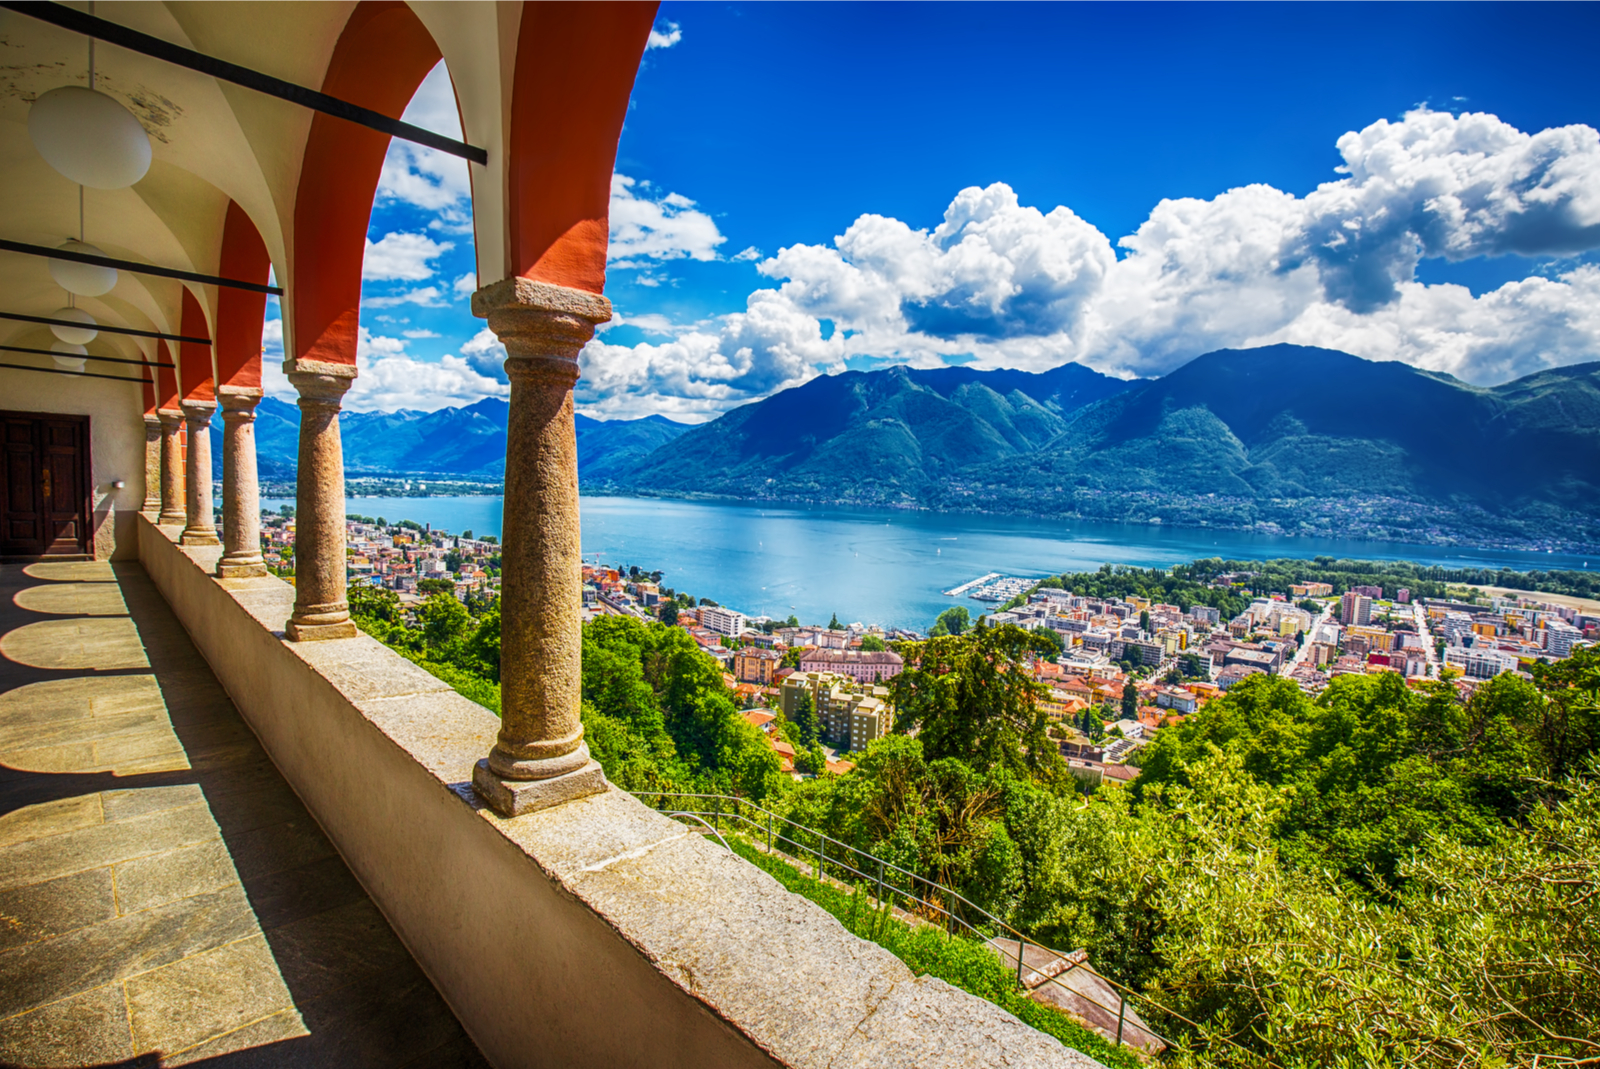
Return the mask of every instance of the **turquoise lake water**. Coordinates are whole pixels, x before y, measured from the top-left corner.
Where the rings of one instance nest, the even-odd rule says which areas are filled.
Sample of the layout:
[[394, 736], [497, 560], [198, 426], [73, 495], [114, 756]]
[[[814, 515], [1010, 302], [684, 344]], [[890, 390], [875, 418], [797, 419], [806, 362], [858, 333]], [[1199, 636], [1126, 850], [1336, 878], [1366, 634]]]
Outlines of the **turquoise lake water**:
[[[1588, 560], [1572, 555], [1422, 546], [1368, 541], [1285, 537], [1217, 530], [834, 508], [779, 507], [612, 497], [582, 498], [583, 549], [587, 559], [664, 571], [664, 584], [754, 615], [797, 616], [805, 623], [826, 623], [833, 612], [843, 621], [926, 629], [941, 610], [959, 602], [979, 610], [980, 603], [949, 598], [940, 593], [990, 572], [1029, 577], [1096, 568], [1103, 563], [1161, 567], [1211, 555], [1242, 559], [1331, 556], [1531, 569], [1590, 568]], [[390, 520], [410, 519], [455, 533], [500, 534], [502, 498], [496, 497], [351, 498], [347, 512]], [[275, 510], [288, 500], [266, 500], [262, 507]]]

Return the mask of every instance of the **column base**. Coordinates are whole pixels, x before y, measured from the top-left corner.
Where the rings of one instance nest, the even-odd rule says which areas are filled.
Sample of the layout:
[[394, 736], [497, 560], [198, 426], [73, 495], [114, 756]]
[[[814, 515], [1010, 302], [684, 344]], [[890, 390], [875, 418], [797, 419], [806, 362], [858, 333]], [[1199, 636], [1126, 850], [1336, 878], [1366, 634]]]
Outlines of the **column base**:
[[187, 513], [181, 513], [174, 514], [169, 512], [163, 512], [158, 515], [156, 522], [158, 526], [186, 526], [187, 522]]
[[264, 562], [250, 562], [231, 563], [224, 559], [217, 564], [217, 578], [230, 579], [264, 577], [270, 574]]
[[220, 545], [221, 541], [214, 529], [190, 529], [186, 528], [180, 536], [179, 544], [186, 546], [213, 546]]
[[509, 780], [492, 773], [486, 759], [477, 762], [473, 772], [472, 783], [475, 792], [482, 801], [503, 816], [512, 817], [559, 805], [571, 801], [605, 792], [609, 787], [600, 765], [592, 759], [577, 769], [559, 776], [537, 780]]
[[360, 632], [354, 623], [350, 621], [328, 624], [299, 624], [290, 619], [285, 625], [285, 635], [288, 640], [298, 642], [343, 639], [356, 637]]

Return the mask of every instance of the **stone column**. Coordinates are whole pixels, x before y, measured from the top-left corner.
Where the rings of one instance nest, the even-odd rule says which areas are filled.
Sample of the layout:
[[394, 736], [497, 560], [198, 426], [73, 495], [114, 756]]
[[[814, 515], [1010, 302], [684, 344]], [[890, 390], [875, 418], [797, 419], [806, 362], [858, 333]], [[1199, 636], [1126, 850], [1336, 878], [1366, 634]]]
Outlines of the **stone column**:
[[354, 366], [300, 360], [284, 362], [287, 376], [299, 393], [300, 419], [294, 549], [296, 599], [293, 612], [284, 629], [291, 642], [355, 637], [359, 633], [349, 616], [346, 594], [345, 493], [338, 415], [342, 397], [357, 374]]
[[184, 422], [184, 415], [181, 410], [164, 409], [157, 411], [161, 429], [161, 504], [157, 523], [162, 526], [186, 523], [182, 451], [179, 434]]
[[473, 787], [489, 806], [508, 817], [607, 790], [603, 772], [590, 756], [581, 725], [581, 564], [578, 486], [572, 388], [579, 376], [578, 355], [598, 324], [611, 318], [610, 304], [603, 296], [515, 277], [485, 287], [472, 296], [473, 314], [484, 318], [508, 351], [505, 367], [511, 384], [502, 540], [501, 637], [502, 724], [495, 747], [474, 769]]
[[146, 413], [143, 417], [145, 429], [145, 496], [142, 512], [158, 514], [161, 508], [162, 454], [162, 433], [160, 419], [155, 413]]
[[256, 405], [263, 395], [262, 389], [223, 385], [217, 389], [225, 423], [223, 453], [223, 535], [224, 555], [219, 561], [216, 574], [221, 578], [243, 578], [268, 575], [260, 549], [260, 506], [254, 425]]
[[186, 399], [180, 403], [187, 421], [187, 448], [185, 468], [185, 483], [186, 525], [180, 537], [181, 545], [219, 545], [219, 539], [215, 528], [212, 468], [209, 428], [217, 404], [214, 400]]

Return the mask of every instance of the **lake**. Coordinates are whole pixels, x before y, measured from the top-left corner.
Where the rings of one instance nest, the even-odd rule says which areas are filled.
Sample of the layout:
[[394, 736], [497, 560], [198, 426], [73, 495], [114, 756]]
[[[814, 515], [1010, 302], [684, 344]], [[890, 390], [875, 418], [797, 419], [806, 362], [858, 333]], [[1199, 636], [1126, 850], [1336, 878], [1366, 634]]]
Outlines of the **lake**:
[[[1530, 569], [1587, 569], [1589, 561], [1573, 555], [1427, 546], [1368, 541], [1302, 538], [1205, 529], [877, 510], [753, 505], [587, 496], [581, 502], [583, 550], [587, 560], [662, 571], [664, 584], [753, 615], [798, 616], [804, 623], [826, 623], [835, 612], [840, 619], [925, 630], [942, 610], [958, 603], [980, 611], [989, 607], [940, 593], [991, 572], [1030, 577], [1097, 568], [1103, 563], [1161, 567], [1210, 556], [1240, 559], [1329, 556]], [[395, 521], [409, 519], [455, 533], [500, 534], [501, 497], [350, 498], [347, 512]], [[276, 499], [261, 503], [271, 510], [294, 502]]]

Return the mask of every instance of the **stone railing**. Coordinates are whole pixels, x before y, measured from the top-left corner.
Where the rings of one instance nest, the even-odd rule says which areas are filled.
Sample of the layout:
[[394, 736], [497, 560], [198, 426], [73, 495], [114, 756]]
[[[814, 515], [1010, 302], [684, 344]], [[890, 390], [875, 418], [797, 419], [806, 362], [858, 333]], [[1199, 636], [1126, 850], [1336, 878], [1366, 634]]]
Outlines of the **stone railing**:
[[222, 546], [175, 544], [175, 534], [139, 517], [139, 549], [144, 566], [268, 753], [490, 1061], [503, 1069], [518, 1066], [1096, 1066], [1094, 1062], [990, 1004], [909, 969], [888, 951], [850, 935], [836, 919], [722, 848], [617, 790], [509, 819], [486, 809], [470, 787], [473, 766], [495, 742], [498, 719], [368, 636], [296, 644], [283, 640], [295, 591], [276, 577], [212, 578]]

